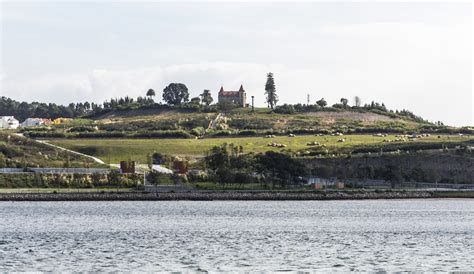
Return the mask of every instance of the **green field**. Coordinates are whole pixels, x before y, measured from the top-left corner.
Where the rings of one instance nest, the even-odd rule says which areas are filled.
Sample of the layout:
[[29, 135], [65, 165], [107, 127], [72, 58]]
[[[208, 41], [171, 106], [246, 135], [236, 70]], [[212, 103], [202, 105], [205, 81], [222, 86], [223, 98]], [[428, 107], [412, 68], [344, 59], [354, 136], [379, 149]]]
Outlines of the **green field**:
[[[299, 151], [311, 148], [307, 143], [315, 141], [325, 145], [329, 150], [334, 151], [346, 147], [366, 145], [378, 145], [382, 146], [393, 143], [386, 143], [382, 141], [385, 139], [395, 139], [395, 135], [390, 135], [386, 137], [377, 137], [370, 135], [323, 136], [305, 135], [293, 137], [279, 136], [274, 138], [252, 137], [230, 138], [185, 139], [55, 139], [49, 140], [50, 143], [100, 158], [105, 162], [117, 163], [122, 160], [134, 160], [142, 163], [146, 162], [146, 155], [155, 152], [171, 155], [196, 157], [205, 155], [208, 150], [214, 146], [226, 143], [231, 143], [243, 146], [245, 152], [263, 152], [271, 150], [278, 151], [286, 150]], [[452, 135], [441, 135], [439, 139], [437, 135], [435, 136], [425, 137], [404, 143], [425, 142], [436, 142], [443, 143], [465, 141], [472, 139], [473, 137]], [[288, 145], [286, 148], [277, 148], [266, 145], [272, 142]], [[346, 142], [338, 142], [340, 138], [344, 138]]]

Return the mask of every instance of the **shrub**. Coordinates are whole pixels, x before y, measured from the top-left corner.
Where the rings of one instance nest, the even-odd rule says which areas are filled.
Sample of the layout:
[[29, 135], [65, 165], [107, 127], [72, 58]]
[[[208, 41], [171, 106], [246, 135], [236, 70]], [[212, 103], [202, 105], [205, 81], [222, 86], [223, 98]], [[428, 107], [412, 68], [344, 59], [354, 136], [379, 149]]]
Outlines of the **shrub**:
[[253, 130], [241, 130], [243, 131], [239, 131], [238, 130], [237, 135], [242, 136], [255, 136], [257, 135], [257, 131]]
[[203, 135], [205, 131], [204, 127], [195, 127], [197, 128], [193, 128], [190, 133], [195, 136], [201, 136]]

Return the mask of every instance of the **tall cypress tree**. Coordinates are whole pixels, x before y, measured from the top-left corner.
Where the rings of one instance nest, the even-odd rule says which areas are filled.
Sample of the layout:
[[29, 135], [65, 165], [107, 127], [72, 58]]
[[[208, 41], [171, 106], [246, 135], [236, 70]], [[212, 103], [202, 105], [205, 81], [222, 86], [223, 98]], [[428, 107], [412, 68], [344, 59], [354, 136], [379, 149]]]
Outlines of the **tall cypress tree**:
[[278, 97], [276, 94], [275, 81], [274, 83], [273, 73], [269, 72], [267, 75], [267, 81], [265, 87], [266, 100], [268, 105], [269, 105], [272, 110], [278, 101]]

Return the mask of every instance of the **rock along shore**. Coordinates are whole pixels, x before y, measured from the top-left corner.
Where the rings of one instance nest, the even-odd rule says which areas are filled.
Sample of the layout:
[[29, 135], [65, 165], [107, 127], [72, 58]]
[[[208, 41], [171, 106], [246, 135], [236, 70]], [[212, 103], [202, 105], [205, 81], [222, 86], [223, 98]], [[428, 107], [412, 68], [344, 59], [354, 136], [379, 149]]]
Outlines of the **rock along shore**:
[[257, 192], [237, 192], [228, 191], [224, 192], [197, 192], [159, 193], [137, 192], [103, 192], [81, 193], [0, 193], [0, 201], [144, 201], [148, 200], [152, 201], [157, 200], [162, 201], [185, 200], [203, 201], [222, 200], [352, 200], [375, 199], [410, 199], [431, 198], [435, 197], [432, 192], [426, 191], [384, 191], [352, 192], [330, 192], [326, 193], [320, 192], [289, 192], [279, 191]]

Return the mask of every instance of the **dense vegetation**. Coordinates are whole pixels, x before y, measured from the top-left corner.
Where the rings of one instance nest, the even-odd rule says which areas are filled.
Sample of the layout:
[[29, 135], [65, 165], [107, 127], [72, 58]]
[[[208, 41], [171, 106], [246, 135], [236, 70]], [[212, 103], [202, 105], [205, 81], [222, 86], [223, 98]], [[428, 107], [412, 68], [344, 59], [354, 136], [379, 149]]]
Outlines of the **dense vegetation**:
[[396, 152], [388, 153], [365, 154], [358, 157], [314, 158], [304, 160], [307, 166], [315, 177], [347, 179], [358, 181], [362, 183], [368, 180], [383, 180], [391, 182], [394, 185], [404, 185], [409, 186], [416, 182], [441, 183], [474, 184], [474, 154], [469, 145], [464, 144], [456, 146], [452, 149]]
[[222, 184], [248, 184], [257, 183], [264, 187], [268, 186], [285, 188], [298, 185], [302, 183], [302, 176], [308, 175], [307, 170], [301, 162], [295, 159], [288, 154], [270, 151], [258, 154], [250, 153], [245, 154], [242, 146], [237, 146], [233, 144], [224, 144], [212, 148], [204, 160], [206, 168], [210, 171], [210, 175], [207, 179]]
[[[342, 110], [358, 112], [370, 112], [388, 116], [392, 118], [396, 118], [405, 119], [421, 123], [431, 124], [425, 120], [421, 117], [416, 115], [412, 112], [407, 110], [391, 110], [387, 109], [384, 103], [379, 103], [372, 101], [371, 104], [366, 104], [363, 106], [350, 106], [346, 104], [335, 104], [331, 107], [325, 107], [320, 104], [293, 104], [295, 105], [287, 104], [275, 107], [275, 113], [289, 114], [324, 111], [328, 112], [333, 111], [340, 111]], [[442, 126], [444, 124], [441, 122], [437, 122], [436, 125]], [[340, 100], [348, 100], [343, 98]]]
[[130, 188], [136, 187], [140, 184], [142, 184], [142, 176], [138, 174], [120, 174], [116, 172], [112, 172], [108, 174], [33, 174], [35, 173], [27, 174], [0, 174], [0, 188], [79, 188], [102, 188], [107, 187]]
[[66, 106], [53, 103], [44, 103], [34, 102], [30, 103], [24, 102], [19, 102], [6, 97], [0, 97], [0, 116], [14, 116], [21, 121], [22, 121], [30, 117], [47, 118], [53, 119], [60, 117], [70, 118], [83, 116], [85, 114], [98, 109], [98, 105], [89, 102], [81, 103], [71, 103]]
[[[225, 186], [226, 184], [237, 185], [241, 188], [247, 185], [259, 188], [278, 187], [287, 188], [296, 187], [306, 183], [306, 178], [311, 175], [320, 178], [333, 178], [342, 179], [357, 187], [357, 181], [382, 180], [390, 182], [392, 186], [401, 185], [409, 186], [416, 182], [474, 184], [474, 172], [472, 168], [474, 163], [474, 154], [469, 145], [474, 144], [473, 140], [465, 143], [441, 150], [417, 150], [413, 146], [412, 150], [398, 151], [394, 153], [365, 154], [358, 157], [343, 156], [324, 158], [307, 158], [295, 157], [295, 153], [268, 151], [264, 153], [245, 153], [242, 146], [231, 144], [225, 144], [213, 147], [202, 161], [203, 166], [208, 172], [203, 176], [190, 176], [193, 182], [210, 181]], [[435, 148], [436, 146], [431, 145], [424, 148]]]

